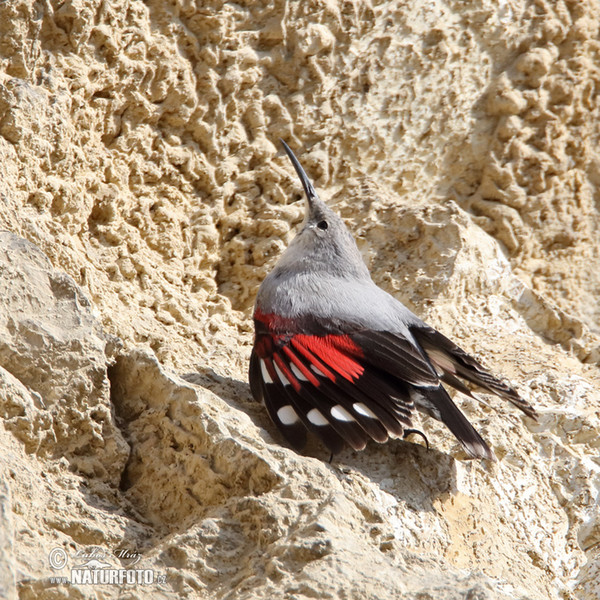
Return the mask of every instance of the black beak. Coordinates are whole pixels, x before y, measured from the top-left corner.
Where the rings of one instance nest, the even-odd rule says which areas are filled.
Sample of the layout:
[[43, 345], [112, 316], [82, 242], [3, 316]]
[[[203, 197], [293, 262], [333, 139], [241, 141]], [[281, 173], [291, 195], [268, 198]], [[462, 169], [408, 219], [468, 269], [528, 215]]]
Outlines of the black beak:
[[319, 201], [317, 193], [300, 163], [292, 151], [286, 143], [286, 142], [281, 139], [280, 140], [297, 173], [300, 179], [306, 194], [310, 207], [314, 201]]

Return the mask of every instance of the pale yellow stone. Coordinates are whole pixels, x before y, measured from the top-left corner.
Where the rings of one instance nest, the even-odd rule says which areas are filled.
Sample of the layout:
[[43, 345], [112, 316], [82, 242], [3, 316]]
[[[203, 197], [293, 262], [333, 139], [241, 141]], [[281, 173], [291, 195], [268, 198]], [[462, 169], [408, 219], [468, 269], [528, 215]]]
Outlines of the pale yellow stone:
[[[271, 599], [275, 598], [593, 600], [599, 597], [600, 303], [600, 130], [598, 46], [600, 15], [597, 3], [508, 0], [405, 2], [131, 2], [9, 0], [0, 4], [0, 230], [0, 278], [0, 597]], [[300, 185], [277, 140], [288, 141], [321, 193], [348, 222], [377, 283], [514, 384], [540, 413], [537, 424], [493, 397], [455, 399], [492, 447], [497, 463], [467, 461], [450, 433], [427, 418], [422, 424], [433, 449], [397, 440], [334, 458], [313, 443], [304, 457], [284, 447], [263, 407], [251, 401], [246, 373], [252, 340], [251, 312], [256, 290], [303, 219]], [[139, 566], [166, 577], [162, 585], [55, 586], [50, 577], [67, 576], [96, 548], [114, 569], [133, 563], [117, 551], [140, 552]], [[67, 555], [65, 568], [52, 570], [50, 556]]]

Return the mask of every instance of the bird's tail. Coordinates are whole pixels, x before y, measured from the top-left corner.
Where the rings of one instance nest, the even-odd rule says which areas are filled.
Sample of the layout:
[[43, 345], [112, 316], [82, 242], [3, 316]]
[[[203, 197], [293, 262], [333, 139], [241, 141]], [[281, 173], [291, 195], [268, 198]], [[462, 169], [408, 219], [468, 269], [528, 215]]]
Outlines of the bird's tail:
[[469, 455], [475, 458], [482, 458], [495, 460], [495, 456], [487, 444], [455, 404], [441, 384], [436, 387], [416, 387], [411, 390], [411, 396], [417, 408], [444, 423], [461, 443]]

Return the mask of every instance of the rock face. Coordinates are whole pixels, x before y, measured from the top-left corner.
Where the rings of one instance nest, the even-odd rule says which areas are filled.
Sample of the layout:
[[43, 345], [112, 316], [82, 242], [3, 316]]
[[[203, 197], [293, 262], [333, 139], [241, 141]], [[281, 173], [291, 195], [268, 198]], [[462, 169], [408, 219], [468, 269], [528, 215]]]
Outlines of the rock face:
[[[129, 2], [11, 0], [0, 3], [0, 598], [302, 598], [597, 599], [600, 595], [600, 243], [600, 7], [597, 1], [375, 3], [331, 2]], [[537, 423], [482, 393], [483, 404], [458, 396], [457, 401], [499, 457], [497, 463], [467, 461], [450, 434], [426, 418], [422, 425], [434, 447], [398, 441], [342, 454], [333, 461], [315, 444], [303, 457], [285, 447], [263, 409], [251, 401], [245, 373], [252, 339], [251, 309], [257, 288], [304, 217], [298, 181], [276, 144], [280, 136], [291, 144], [321, 193], [350, 225], [376, 282], [497, 372], [508, 376], [541, 414]], [[131, 569], [149, 582], [81, 583], [75, 577], [107, 577], [111, 569]]]

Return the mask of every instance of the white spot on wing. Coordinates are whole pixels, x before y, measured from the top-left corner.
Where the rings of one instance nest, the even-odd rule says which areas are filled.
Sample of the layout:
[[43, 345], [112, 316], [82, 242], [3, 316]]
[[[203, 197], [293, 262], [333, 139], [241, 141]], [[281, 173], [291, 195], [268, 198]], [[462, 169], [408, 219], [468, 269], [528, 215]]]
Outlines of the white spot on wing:
[[318, 409], [314, 408], [307, 413], [307, 417], [309, 421], [313, 424], [317, 426], [321, 426], [328, 425], [329, 423], [322, 413]]
[[273, 382], [269, 374], [265, 364], [264, 360], [260, 359], [260, 366], [263, 379], [265, 383], [269, 384], [273, 383]]
[[355, 421], [354, 417], [344, 408], [338, 404], [331, 408], [330, 412], [333, 417], [338, 420], [348, 422]]
[[325, 377], [324, 373], [319, 370], [314, 364], [311, 364], [311, 370], [313, 370], [318, 376]]
[[353, 405], [353, 409], [359, 414], [370, 418], [377, 419], [377, 417], [375, 413], [364, 404], [362, 403], [354, 403]]
[[308, 381], [308, 380], [303, 374], [300, 370], [295, 364], [291, 363], [291, 369], [295, 376], [301, 381]]
[[290, 385], [290, 383], [278, 366], [276, 362], [273, 362], [277, 374], [280, 380], [284, 386], [289, 385]]
[[299, 418], [294, 408], [290, 405], [286, 405], [277, 410], [277, 416], [283, 425], [292, 425], [297, 422], [298, 422]]

